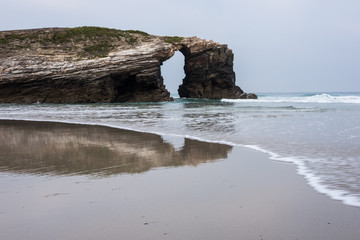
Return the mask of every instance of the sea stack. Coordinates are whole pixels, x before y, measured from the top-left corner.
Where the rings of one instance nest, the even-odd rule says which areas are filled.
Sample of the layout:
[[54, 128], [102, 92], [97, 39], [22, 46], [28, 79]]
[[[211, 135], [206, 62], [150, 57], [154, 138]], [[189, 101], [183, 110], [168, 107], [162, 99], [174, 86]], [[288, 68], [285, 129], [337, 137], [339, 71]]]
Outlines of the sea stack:
[[185, 78], [179, 88], [179, 97], [216, 99], [229, 98], [256, 98], [256, 94], [245, 94], [235, 83], [235, 74], [233, 70], [233, 52], [226, 45], [204, 40], [196, 37], [174, 37], [150, 35], [144, 32], [130, 30], [126, 31], [96, 27], [80, 27], [76, 28], [51, 28], [24, 30], [0, 31], [0, 103], [84, 103], [107, 102], [155, 102], [172, 100], [169, 93], [164, 86], [160, 68], [163, 62], [172, 57], [176, 51], [180, 51], [185, 57]]

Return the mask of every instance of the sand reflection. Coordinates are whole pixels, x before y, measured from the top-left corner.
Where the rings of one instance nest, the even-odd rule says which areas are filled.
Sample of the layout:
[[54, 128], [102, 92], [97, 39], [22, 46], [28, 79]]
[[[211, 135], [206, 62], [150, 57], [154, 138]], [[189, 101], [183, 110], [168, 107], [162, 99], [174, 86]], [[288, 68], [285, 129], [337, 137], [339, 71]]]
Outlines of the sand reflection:
[[0, 121], [0, 171], [36, 174], [94, 174], [102, 176], [125, 173], [139, 173], [147, 171], [153, 168], [189, 165], [195, 166], [200, 163], [226, 158], [232, 147], [227, 145], [202, 142], [188, 139], [184, 139], [184, 146], [178, 149], [168, 142], [164, 141], [162, 137], [154, 134], [149, 134], [98, 126], [75, 125], [71, 124], [59, 123], [15, 121]]

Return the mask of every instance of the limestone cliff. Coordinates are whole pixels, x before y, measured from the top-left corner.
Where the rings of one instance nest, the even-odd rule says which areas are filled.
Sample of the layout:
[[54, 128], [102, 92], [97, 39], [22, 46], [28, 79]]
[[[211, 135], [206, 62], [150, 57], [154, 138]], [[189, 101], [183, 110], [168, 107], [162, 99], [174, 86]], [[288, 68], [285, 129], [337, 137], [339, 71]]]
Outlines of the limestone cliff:
[[245, 94], [235, 83], [235, 74], [233, 70], [233, 53], [227, 46], [194, 37], [187, 38], [177, 37], [163, 37], [155, 36], [139, 31], [124, 31], [112, 29], [93, 27], [80, 27], [78, 28], [57, 28], [5, 31], [0, 32], [0, 102], [11, 103], [31, 103], [35, 102], [62, 103], [117, 102], [156, 101], [168, 101], [172, 100], [163, 83], [160, 68], [163, 62], [173, 56], [175, 51], [180, 50], [185, 57], [185, 64], [184, 68], [186, 76], [179, 88], [180, 97], [217, 99], [224, 98], [256, 98], [255, 94]]

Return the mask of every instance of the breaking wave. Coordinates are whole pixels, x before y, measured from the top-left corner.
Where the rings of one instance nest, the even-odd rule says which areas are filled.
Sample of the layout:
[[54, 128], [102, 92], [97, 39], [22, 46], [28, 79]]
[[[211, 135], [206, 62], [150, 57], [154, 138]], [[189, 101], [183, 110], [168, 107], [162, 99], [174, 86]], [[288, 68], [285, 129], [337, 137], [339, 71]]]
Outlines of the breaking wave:
[[324, 94], [305, 94], [296, 96], [266, 95], [262, 95], [260, 94], [258, 99], [222, 99], [222, 101], [227, 102], [242, 102], [246, 101], [246, 102], [277, 103], [339, 103], [356, 104], [360, 104], [360, 96], [356, 94], [343, 96], [342, 95], [330, 94], [322, 93]]

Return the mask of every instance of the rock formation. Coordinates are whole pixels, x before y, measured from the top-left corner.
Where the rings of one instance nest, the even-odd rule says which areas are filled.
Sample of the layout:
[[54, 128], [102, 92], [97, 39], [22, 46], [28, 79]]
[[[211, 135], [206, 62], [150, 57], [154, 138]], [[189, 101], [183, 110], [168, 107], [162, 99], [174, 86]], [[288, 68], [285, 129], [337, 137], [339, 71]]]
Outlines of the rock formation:
[[93, 27], [80, 27], [78, 28], [57, 28], [5, 31], [0, 32], [0, 102], [7, 103], [76, 103], [113, 102], [168, 101], [172, 100], [169, 93], [165, 88], [160, 70], [162, 63], [174, 55], [175, 51], [180, 50], [185, 57], [185, 64], [184, 68], [186, 76], [179, 88], [180, 97], [217, 99], [226, 98], [256, 98], [255, 94], [245, 94], [235, 83], [235, 74], [233, 70], [233, 53], [227, 46], [194, 37], [187, 38], [177, 37], [163, 37], [155, 36], [139, 31], [124, 31], [112, 29]]
[[212, 41], [207, 41], [195, 37], [185, 38], [174, 46], [182, 52], [185, 58], [185, 67], [184, 65], [185, 77], [183, 83], [179, 88], [179, 93], [180, 97], [195, 98], [222, 99], [223, 98], [256, 98], [256, 95], [244, 93], [239, 87], [235, 85], [235, 74], [233, 70], [233, 60], [234, 56], [231, 49], [228, 48], [227, 45], [222, 45]]

